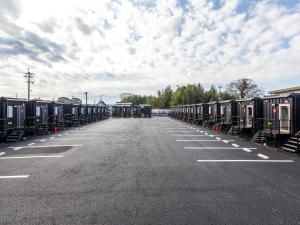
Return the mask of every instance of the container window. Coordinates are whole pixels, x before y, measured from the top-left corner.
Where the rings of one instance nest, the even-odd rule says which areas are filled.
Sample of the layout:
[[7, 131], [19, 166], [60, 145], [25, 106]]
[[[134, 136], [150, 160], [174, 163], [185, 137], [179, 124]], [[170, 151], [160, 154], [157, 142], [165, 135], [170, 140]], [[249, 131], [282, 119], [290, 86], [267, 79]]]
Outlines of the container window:
[[13, 118], [13, 106], [7, 106], [7, 118]]
[[72, 114], [75, 115], [76, 109], [77, 108], [72, 108]]
[[88, 108], [88, 112], [90, 115], [91, 111], [91, 108]]
[[55, 107], [54, 110], [54, 114], [57, 115], [58, 115], [58, 107]]
[[84, 114], [84, 108], [81, 108], [81, 114]]
[[225, 106], [221, 106], [221, 115], [224, 115], [225, 113]]
[[36, 106], [36, 116], [39, 117], [41, 113], [41, 109], [40, 106]]

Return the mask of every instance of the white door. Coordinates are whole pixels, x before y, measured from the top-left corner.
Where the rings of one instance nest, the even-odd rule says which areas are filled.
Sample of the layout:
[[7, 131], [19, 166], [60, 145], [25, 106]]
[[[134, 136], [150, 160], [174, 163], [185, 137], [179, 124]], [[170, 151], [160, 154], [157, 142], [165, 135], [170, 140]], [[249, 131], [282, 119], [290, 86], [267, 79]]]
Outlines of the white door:
[[252, 127], [253, 111], [253, 105], [247, 105], [246, 108], [246, 126], [248, 127]]
[[280, 132], [283, 133], [290, 133], [290, 105], [288, 104], [279, 104], [279, 112], [280, 128]]

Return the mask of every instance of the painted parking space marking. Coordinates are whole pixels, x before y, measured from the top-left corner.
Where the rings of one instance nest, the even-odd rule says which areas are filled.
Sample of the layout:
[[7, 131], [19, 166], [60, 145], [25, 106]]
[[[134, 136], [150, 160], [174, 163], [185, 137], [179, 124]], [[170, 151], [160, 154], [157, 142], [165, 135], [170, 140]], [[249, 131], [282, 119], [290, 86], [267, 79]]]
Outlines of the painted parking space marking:
[[0, 176], [0, 179], [17, 179], [24, 178], [22, 179], [27, 178], [30, 176], [28, 175], [14, 175], [10, 176]]
[[[178, 142], [219, 142], [222, 140], [207, 139], [209, 140], [202, 139], [200, 140], [175, 140]], [[230, 141], [234, 141], [232, 140], [227, 140]]]
[[[216, 137], [217, 140], [221, 140], [221, 138], [220, 137]], [[218, 136], [218, 135], [217, 134], [217, 136]]]
[[269, 160], [269, 157], [263, 154], [258, 153], [257, 156], [266, 160]]
[[33, 155], [31, 156], [18, 156], [4, 157], [0, 157], [0, 160], [17, 159], [30, 159], [45, 158], [62, 158], [65, 156], [61, 155]]
[[[235, 150], [239, 149], [243, 150], [244, 148], [228, 147], [184, 147], [184, 149], [189, 149], [204, 150], [210, 150], [208, 149], [215, 150], [231, 150], [229, 149]], [[246, 149], [253, 150], [251, 149], [255, 150], [257, 148], [248, 148]]]
[[37, 144], [35, 143], [32, 143], [28, 144], [28, 146], [31, 146]]
[[197, 137], [206, 137], [206, 135], [197, 134], [193, 135], [195, 134], [188, 135], [190, 134], [177, 134], [173, 135], [170, 136], [184, 136]]
[[81, 140], [95, 140], [95, 138], [60, 138], [58, 139], [53, 140], [56, 141], [66, 141]]
[[50, 145], [36, 146], [38, 145], [32, 146], [25, 146], [13, 147], [9, 147], [9, 148], [14, 150], [17, 151], [21, 149], [32, 148], [50, 148], [54, 147], [52, 148], [57, 147], [82, 147], [82, 145], [80, 144], [76, 144], [72, 145]]
[[214, 163], [219, 162], [250, 162], [267, 163], [292, 163], [295, 161], [291, 160], [197, 160], [197, 162], [210, 162]]
[[240, 147], [238, 144], [232, 144], [232, 146], [237, 148]]
[[0, 152], [0, 156], [5, 155], [7, 153], [3, 152]]
[[230, 143], [226, 140], [223, 140], [224, 143]]
[[169, 133], [193, 133], [194, 132], [195, 134], [195, 131], [191, 131], [190, 130], [186, 131], [166, 131]]
[[252, 152], [252, 150], [248, 148], [242, 148], [243, 151], [250, 153]]

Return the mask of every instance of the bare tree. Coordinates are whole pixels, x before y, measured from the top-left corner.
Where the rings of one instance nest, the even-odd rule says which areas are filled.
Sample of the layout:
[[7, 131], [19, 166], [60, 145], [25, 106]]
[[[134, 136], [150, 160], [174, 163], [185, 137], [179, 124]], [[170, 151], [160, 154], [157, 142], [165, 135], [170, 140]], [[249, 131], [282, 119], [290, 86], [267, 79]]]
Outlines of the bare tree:
[[236, 96], [238, 98], [248, 98], [260, 96], [264, 94], [264, 90], [261, 88], [256, 84], [254, 82], [252, 79], [244, 78], [240, 78], [242, 79], [239, 79], [230, 83], [227, 87], [227, 92], [232, 95]]

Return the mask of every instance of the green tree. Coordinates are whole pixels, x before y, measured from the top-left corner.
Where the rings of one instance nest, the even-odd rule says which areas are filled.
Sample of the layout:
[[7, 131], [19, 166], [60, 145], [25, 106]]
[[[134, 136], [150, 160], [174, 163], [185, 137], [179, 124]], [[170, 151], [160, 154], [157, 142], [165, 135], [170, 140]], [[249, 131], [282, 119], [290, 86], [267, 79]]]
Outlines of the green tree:
[[230, 83], [229, 84], [227, 87], [227, 92], [233, 95], [237, 98], [249, 98], [259, 96], [264, 94], [264, 90], [261, 88], [256, 84], [254, 82], [252, 79], [244, 78], [240, 78], [242, 79], [239, 79]]

